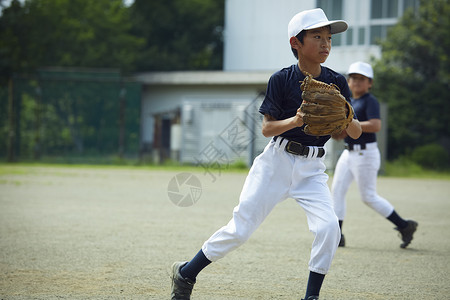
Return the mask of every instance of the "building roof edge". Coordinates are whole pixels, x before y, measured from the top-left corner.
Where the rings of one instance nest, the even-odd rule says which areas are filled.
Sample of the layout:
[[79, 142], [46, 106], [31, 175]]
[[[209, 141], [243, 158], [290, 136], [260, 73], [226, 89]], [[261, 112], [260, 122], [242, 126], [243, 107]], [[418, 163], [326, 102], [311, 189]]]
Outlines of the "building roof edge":
[[249, 72], [219, 71], [174, 71], [170, 72], [153, 72], [139, 73], [134, 75], [133, 78], [138, 81], [148, 85], [243, 85], [266, 84], [273, 73], [272, 71], [253, 71]]

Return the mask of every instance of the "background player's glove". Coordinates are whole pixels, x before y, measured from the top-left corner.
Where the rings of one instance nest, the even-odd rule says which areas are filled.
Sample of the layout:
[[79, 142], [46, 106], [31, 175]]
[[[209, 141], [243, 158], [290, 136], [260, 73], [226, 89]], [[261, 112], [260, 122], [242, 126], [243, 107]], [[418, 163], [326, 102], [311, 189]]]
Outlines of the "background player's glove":
[[340, 133], [347, 128], [353, 118], [354, 114], [353, 108], [341, 94], [339, 88], [333, 84], [327, 84], [314, 79], [311, 74], [305, 73], [306, 76], [301, 85], [303, 102], [300, 108], [304, 114], [303, 121], [306, 125], [304, 128], [304, 132], [309, 135], [320, 136], [335, 134]]

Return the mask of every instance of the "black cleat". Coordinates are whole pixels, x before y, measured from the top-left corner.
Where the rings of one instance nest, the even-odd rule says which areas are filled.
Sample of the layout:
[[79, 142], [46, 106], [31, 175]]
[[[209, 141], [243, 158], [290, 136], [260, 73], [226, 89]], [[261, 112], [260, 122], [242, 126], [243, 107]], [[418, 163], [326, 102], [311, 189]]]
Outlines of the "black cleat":
[[395, 228], [395, 230], [399, 231], [400, 235], [401, 238], [403, 242], [400, 246], [401, 248], [405, 248], [410, 244], [413, 239], [413, 235], [416, 230], [417, 230], [418, 224], [416, 221], [411, 220], [407, 220], [408, 225], [404, 228], [403, 229]]
[[345, 237], [342, 233], [341, 235], [340, 242], [339, 241], [338, 247], [345, 247]]
[[189, 300], [192, 292], [195, 281], [193, 281], [188, 278], [183, 278], [180, 273], [180, 269], [188, 262], [175, 262], [172, 266], [172, 283], [171, 300]]

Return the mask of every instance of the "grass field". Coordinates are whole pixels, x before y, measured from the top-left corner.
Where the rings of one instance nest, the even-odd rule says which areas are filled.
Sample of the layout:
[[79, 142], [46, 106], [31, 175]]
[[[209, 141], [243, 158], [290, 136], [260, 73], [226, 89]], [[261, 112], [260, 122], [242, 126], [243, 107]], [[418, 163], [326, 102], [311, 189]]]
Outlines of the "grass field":
[[[213, 232], [228, 222], [246, 176], [244, 171], [209, 174], [194, 168], [165, 168], [28, 165], [0, 165], [0, 299], [169, 299], [170, 289], [169, 269], [173, 261], [190, 259]], [[447, 178], [439, 179], [381, 177], [378, 181], [378, 192], [390, 201], [401, 215], [419, 221], [419, 228], [410, 247], [404, 250], [399, 248], [400, 241], [392, 225], [360, 202], [356, 186], [352, 185], [348, 197], [348, 216], [344, 226], [348, 247], [338, 249], [330, 272], [325, 279], [320, 299], [332, 300], [337, 299], [450, 299], [450, 182]], [[293, 200], [287, 200], [277, 207], [247, 243], [221, 260], [207, 267], [199, 276], [193, 295], [192, 300], [243, 299], [300, 299], [304, 294], [308, 274], [307, 267], [312, 236], [308, 231], [304, 212]], [[198, 201], [189, 208], [173, 205], [168, 194], [169, 182], [180, 173], [188, 173], [198, 178], [201, 184]], [[180, 186], [180, 194], [189, 193], [189, 188]]]

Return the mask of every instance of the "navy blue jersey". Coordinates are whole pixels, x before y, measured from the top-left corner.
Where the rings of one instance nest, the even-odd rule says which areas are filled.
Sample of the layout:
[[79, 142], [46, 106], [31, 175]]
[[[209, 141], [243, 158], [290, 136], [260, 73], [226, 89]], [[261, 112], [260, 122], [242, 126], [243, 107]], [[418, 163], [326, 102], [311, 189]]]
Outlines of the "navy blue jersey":
[[[274, 73], [271, 77], [268, 83], [266, 94], [263, 102], [259, 110], [260, 114], [266, 114], [271, 116], [278, 120], [283, 120], [295, 116], [296, 113], [302, 102], [300, 85], [305, 76], [300, 70], [297, 63]], [[323, 146], [330, 139], [330, 135], [322, 136], [313, 136], [305, 134], [303, 130], [305, 124], [301, 127], [294, 128], [279, 135], [290, 140], [295, 141], [307, 146]], [[321, 75], [315, 79], [329, 84], [333, 83], [338, 86], [343, 96], [350, 102], [350, 91], [346, 80], [344, 76], [326, 67], [321, 66]]]
[[[380, 119], [380, 111], [379, 104], [376, 98], [370, 93], [367, 93], [361, 97], [357, 99], [350, 99], [356, 115], [357, 114], [359, 121], [367, 121], [371, 119]], [[376, 133], [369, 133], [363, 132], [359, 138], [355, 140], [349, 137], [345, 137], [345, 142], [349, 144], [362, 144], [374, 142], [376, 141]]]

